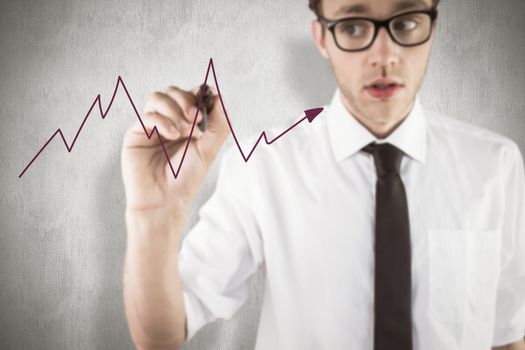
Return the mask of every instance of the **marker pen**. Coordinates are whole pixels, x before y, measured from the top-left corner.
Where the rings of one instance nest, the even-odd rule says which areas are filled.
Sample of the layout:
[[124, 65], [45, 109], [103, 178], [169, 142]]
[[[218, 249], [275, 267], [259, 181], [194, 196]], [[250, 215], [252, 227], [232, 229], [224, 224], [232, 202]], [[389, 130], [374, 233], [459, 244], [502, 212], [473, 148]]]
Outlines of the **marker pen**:
[[207, 126], [208, 119], [208, 115], [211, 111], [213, 107], [213, 96], [211, 90], [208, 85], [201, 85], [198, 93], [196, 97], [197, 98], [198, 108], [203, 114], [203, 119], [198, 124], [200, 131], [204, 132]]

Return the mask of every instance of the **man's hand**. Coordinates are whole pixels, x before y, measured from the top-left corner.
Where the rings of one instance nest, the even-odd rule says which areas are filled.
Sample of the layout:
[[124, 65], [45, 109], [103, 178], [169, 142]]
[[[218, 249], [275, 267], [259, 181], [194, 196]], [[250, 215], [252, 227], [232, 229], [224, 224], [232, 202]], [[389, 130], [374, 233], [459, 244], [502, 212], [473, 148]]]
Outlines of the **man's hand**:
[[[162, 139], [174, 171], [177, 171], [187, 142], [190, 142], [181, 170], [176, 179], [155, 133], [149, 141], [141, 124], [138, 119], [126, 132], [122, 149], [122, 170], [128, 209], [142, 211], [163, 208], [178, 208], [182, 206], [189, 207], [193, 198], [198, 192], [208, 170], [227, 136], [228, 128], [217, 94], [213, 95], [214, 105], [210, 113], [207, 128], [203, 134], [195, 124], [190, 141], [191, 124], [195, 116], [197, 101], [195, 96], [199, 88], [189, 92], [171, 85], [163, 92], [156, 92], [152, 94], [146, 105], [142, 120], [149, 135], [155, 125]], [[200, 113], [196, 123], [202, 118]]]

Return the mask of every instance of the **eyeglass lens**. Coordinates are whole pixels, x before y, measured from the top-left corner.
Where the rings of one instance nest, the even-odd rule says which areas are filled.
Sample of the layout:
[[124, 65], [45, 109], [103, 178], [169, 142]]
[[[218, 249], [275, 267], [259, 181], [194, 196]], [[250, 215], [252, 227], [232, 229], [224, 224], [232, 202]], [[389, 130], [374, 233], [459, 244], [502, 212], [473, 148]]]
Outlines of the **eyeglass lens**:
[[[429, 37], [431, 29], [431, 18], [428, 14], [422, 13], [413, 13], [411, 14], [402, 15], [392, 19], [389, 24], [390, 31], [393, 36], [395, 41], [401, 45], [416, 45], [424, 41]], [[358, 50], [366, 47], [371, 44], [374, 37], [374, 22], [363, 19], [349, 19], [337, 23], [334, 28], [334, 35], [339, 46], [344, 49], [353, 50]]]

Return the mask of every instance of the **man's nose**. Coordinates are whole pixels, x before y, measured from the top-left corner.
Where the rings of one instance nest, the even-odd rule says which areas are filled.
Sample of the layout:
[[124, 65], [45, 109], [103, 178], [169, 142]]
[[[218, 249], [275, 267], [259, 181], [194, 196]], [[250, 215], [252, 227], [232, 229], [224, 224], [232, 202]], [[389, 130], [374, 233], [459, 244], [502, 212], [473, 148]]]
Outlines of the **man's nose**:
[[400, 47], [392, 40], [385, 27], [379, 29], [377, 36], [373, 44], [368, 50], [368, 59], [369, 63], [373, 66], [393, 66], [398, 63], [399, 57], [399, 51]]

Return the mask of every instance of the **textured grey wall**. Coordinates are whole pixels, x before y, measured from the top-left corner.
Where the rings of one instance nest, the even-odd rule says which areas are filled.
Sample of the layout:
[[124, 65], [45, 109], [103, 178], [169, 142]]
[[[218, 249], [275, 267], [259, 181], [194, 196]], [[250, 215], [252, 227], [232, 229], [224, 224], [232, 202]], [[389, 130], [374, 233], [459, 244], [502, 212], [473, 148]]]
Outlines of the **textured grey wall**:
[[[141, 109], [149, 93], [173, 83], [187, 89], [198, 85], [203, 78], [209, 57], [214, 59], [220, 85], [232, 122], [240, 137], [248, 136], [288, 119], [298, 119], [304, 109], [328, 103], [336, 85], [328, 65], [317, 52], [309, 33], [310, 14], [305, 0], [225, 1], [159, 1], [133, 0], [105, 1], [52, 0], [48, 1], [2, 1], [0, 5], [0, 132], [2, 164], [0, 218], [0, 349], [124, 349], [133, 348], [123, 311], [121, 275], [125, 246], [124, 197], [120, 171], [120, 148], [124, 131], [133, 121], [133, 111], [121, 92], [106, 119], [93, 115], [84, 128], [72, 152], [68, 153], [59, 139], [55, 139], [19, 180], [18, 174], [59, 126], [70, 143], [94, 98], [100, 93], [104, 106], [108, 103], [118, 75], [122, 76], [137, 105]], [[425, 105], [513, 137], [525, 151], [525, 70], [522, 65], [525, 60], [525, 2], [521, 0], [444, 0], [441, 7], [438, 36], [421, 97]], [[252, 280], [251, 298], [232, 319], [206, 326], [185, 348], [190, 349], [250, 349], [254, 344], [263, 281], [257, 273]], [[197, 220], [196, 212], [214, 189], [217, 168], [215, 164], [195, 205], [186, 232]]]

